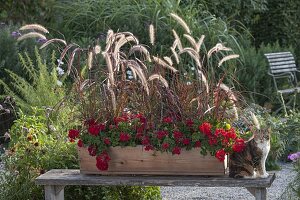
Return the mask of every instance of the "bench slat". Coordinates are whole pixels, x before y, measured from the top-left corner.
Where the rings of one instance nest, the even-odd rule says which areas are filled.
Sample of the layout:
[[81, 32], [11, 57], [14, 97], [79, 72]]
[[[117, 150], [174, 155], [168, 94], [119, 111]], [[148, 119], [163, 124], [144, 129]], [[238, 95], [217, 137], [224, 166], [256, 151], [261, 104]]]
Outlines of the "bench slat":
[[293, 65], [294, 64], [295, 66], [295, 61], [284, 61], [282, 62], [270, 62], [270, 66], [274, 66], [287, 65]]
[[274, 55], [278, 55], [287, 54], [291, 54], [291, 52], [279, 52], [275, 53], [269, 53], [263, 54], [267, 56]]
[[277, 62], [286, 61], [292, 61], [290, 60], [294, 61], [295, 60], [293, 56], [288, 56], [290, 57], [278, 58], [268, 58], [269, 63]]
[[295, 68], [287, 68], [285, 69], [271, 69], [271, 73], [278, 73], [289, 72], [293, 72], [298, 70]]
[[145, 176], [139, 175], [132, 176], [128, 175], [106, 176], [94, 175], [86, 175], [80, 174], [80, 170], [60, 170], [51, 170], [44, 174], [39, 176], [35, 181], [37, 185], [105, 185], [110, 186], [117, 185], [140, 186], [188, 186], [211, 187], [251, 187], [253, 188], [270, 187], [275, 178], [275, 174], [272, 173], [268, 178], [262, 179], [263, 178], [255, 179], [238, 179], [230, 178], [227, 176], [213, 176], [209, 177], [199, 176], [153, 176], [149, 175]]

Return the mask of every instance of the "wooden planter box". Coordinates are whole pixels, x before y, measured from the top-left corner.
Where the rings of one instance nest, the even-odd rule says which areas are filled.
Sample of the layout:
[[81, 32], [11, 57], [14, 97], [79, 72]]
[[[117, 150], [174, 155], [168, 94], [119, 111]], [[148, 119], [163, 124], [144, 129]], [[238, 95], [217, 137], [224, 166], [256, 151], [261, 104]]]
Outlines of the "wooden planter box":
[[80, 163], [80, 172], [84, 174], [101, 174], [105, 175], [124, 174], [129, 174], [174, 175], [224, 175], [227, 171], [227, 156], [224, 162], [221, 162], [212, 156], [203, 156], [199, 154], [199, 149], [195, 149], [188, 151], [182, 149], [181, 154], [179, 155], [173, 155], [170, 153], [163, 153], [155, 151], [144, 151], [141, 145], [136, 147], [111, 147], [108, 152], [111, 158], [109, 162], [109, 167], [107, 171], [101, 171], [96, 168], [96, 157], [90, 156], [86, 148], [78, 148], [79, 159]]

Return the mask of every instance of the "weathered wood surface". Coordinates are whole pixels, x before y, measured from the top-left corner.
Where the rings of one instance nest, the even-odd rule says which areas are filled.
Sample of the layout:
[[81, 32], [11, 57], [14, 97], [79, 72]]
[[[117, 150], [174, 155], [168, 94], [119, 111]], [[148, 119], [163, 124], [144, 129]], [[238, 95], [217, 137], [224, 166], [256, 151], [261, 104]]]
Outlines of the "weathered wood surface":
[[277, 53], [269, 53], [264, 55], [267, 57], [270, 67], [271, 73], [276, 74], [281, 73], [292, 72], [296, 72], [297, 70], [294, 57], [293, 57], [292, 53], [288, 52], [281, 52]]
[[269, 178], [247, 179], [238, 179], [230, 178], [227, 176], [213, 176], [209, 177], [197, 176], [153, 176], [137, 175], [133, 176], [125, 175], [106, 176], [100, 175], [86, 175], [80, 174], [79, 170], [70, 170], [53, 169], [44, 174], [40, 176], [36, 179], [36, 185], [50, 185], [54, 186], [75, 185], [103, 185], [110, 186], [114, 185], [143, 186], [188, 186], [211, 187], [235, 187], [258, 188], [263, 188], [270, 187], [275, 178], [275, 174], [270, 174]]
[[109, 149], [109, 154], [111, 158], [109, 162], [109, 167], [107, 171], [101, 171], [96, 168], [96, 157], [93, 157], [88, 154], [87, 148], [78, 148], [78, 151], [80, 163], [80, 171], [84, 174], [104, 174], [108, 175], [117, 174], [140, 174], [163, 175], [175, 175], [179, 174], [184, 175], [224, 175], [227, 169], [227, 156], [224, 162], [221, 162], [213, 156], [202, 156], [200, 153], [200, 149], [194, 149], [187, 151], [182, 149], [180, 155], [173, 155], [170, 153], [163, 153], [156, 151], [145, 151], [142, 146], [128, 147], [124, 148], [120, 147], [114, 147]]

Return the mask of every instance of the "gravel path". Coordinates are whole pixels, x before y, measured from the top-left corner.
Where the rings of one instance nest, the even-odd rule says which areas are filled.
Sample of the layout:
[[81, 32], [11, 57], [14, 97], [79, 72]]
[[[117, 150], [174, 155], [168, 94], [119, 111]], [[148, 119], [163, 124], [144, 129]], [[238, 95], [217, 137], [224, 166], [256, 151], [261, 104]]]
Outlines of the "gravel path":
[[[161, 191], [163, 200], [253, 200], [255, 199], [245, 188], [235, 187], [237, 188], [223, 187], [200, 188], [198, 187], [161, 187]], [[276, 178], [271, 187], [267, 189], [267, 199], [272, 200], [281, 199], [281, 195], [291, 180], [293, 180], [296, 174], [293, 170], [293, 167], [291, 163], [281, 165], [282, 169], [281, 171], [276, 171]]]

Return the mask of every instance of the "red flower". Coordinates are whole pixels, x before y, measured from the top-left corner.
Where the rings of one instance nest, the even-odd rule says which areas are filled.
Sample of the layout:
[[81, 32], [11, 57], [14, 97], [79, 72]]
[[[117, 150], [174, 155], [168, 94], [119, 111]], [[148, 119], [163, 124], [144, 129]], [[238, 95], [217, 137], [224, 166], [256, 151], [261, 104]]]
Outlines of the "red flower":
[[70, 131], [69, 129], [68, 137], [71, 139], [75, 139], [79, 137], [79, 135], [80, 131], [75, 129], [71, 129]]
[[232, 128], [228, 130], [227, 133], [226, 137], [229, 139], [235, 139], [237, 137], [234, 129]]
[[69, 142], [74, 143], [76, 141], [74, 139], [70, 138], [69, 137]]
[[170, 144], [168, 143], [163, 143], [162, 145], [162, 149], [165, 150], [167, 150], [170, 146]]
[[245, 147], [245, 143], [243, 139], [236, 139], [236, 140], [232, 148], [234, 152], [242, 152], [243, 151]]
[[89, 119], [85, 121], [84, 124], [84, 125], [93, 126], [91, 125], [96, 125], [96, 121], [93, 119]]
[[149, 137], [145, 136], [145, 138], [144, 136], [141, 142], [142, 145], [149, 145], [150, 144], [150, 140]]
[[157, 138], [161, 140], [162, 139], [169, 134], [168, 133], [167, 131], [158, 131], [156, 132]]
[[217, 144], [217, 138], [213, 137], [215, 136], [210, 136], [209, 139], [209, 145], [212, 146]]
[[99, 170], [104, 171], [108, 169], [108, 162], [110, 159], [109, 155], [105, 152], [102, 153], [98, 156], [96, 158], [96, 166]]
[[146, 147], [145, 145], [145, 151], [149, 151], [154, 149], [155, 148], [151, 145], [147, 145]]
[[92, 125], [88, 128], [88, 132], [92, 135], [96, 136], [99, 135], [100, 131], [104, 131], [105, 129], [105, 124], [98, 124], [96, 125]]
[[194, 145], [195, 148], [197, 148], [201, 147], [201, 142], [200, 141], [196, 141]]
[[212, 125], [210, 123], [206, 122], [202, 123], [199, 127], [199, 130], [204, 134], [207, 136], [210, 136], [211, 134], [211, 129]]
[[223, 162], [225, 159], [225, 157], [226, 153], [224, 149], [221, 149], [217, 151], [215, 155], [215, 156], [219, 161]]
[[221, 136], [225, 137], [227, 134], [225, 130], [221, 128], [219, 128], [215, 130], [215, 136], [217, 137], [221, 137]]
[[78, 140], [77, 144], [79, 148], [80, 147], [83, 147], [83, 143], [82, 140]]
[[138, 132], [136, 135], [137, 140], [138, 139], [142, 139], [143, 135], [143, 133]]
[[174, 131], [173, 133], [173, 137], [178, 140], [179, 138], [180, 140], [183, 136], [183, 133], [182, 133], [178, 131]]
[[181, 152], [181, 148], [176, 146], [175, 146], [172, 151], [173, 154], [178, 154], [178, 156]]
[[134, 118], [138, 118], [140, 122], [140, 123], [145, 124], [146, 123], [146, 119], [142, 114], [138, 114], [134, 116]]
[[128, 121], [128, 117], [126, 116], [122, 116], [120, 117], [114, 117], [114, 122], [117, 126], [120, 122], [127, 122]]
[[185, 145], [189, 145], [190, 143], [190, 139], [186, 138], [182, 140], [182, 143]]
[[126, 142], [130, 140], [131, 138], [131, 136], [127, 133], [125, 133], [121, 132], [119, 137], [119, 141], [124, 142]]
[[111, 143], [110, 139], [108, 138], [104, 138], [104, 140], [103, 140], [106, 145], [110, 145]]
[[169, 124], [173, 122], [173, 119], [170, 117], [164, 117], [163, 120], [163, 122]]
[[186, 120], [186, 124], [188, 127], [192, 127], [194, 124], [194, 123], [192, 119], [188, 119]]
[[91, 145], [88, 147], [89, 155], [94, 156], [96, 156], [97, 151], [97, 147], [93, 145]]

